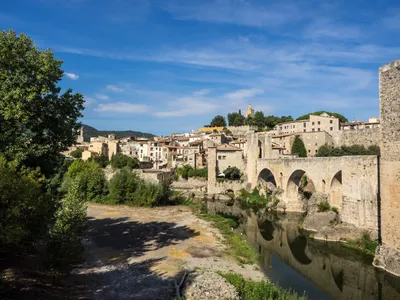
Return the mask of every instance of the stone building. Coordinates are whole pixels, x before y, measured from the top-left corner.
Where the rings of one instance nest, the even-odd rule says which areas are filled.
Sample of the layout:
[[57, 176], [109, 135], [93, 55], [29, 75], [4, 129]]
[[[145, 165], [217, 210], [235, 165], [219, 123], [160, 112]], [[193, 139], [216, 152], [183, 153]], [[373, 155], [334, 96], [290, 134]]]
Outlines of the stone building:
[[[236, 166], [237, 167], [242, 171], [244, 170], [243, 157], [243, 150], [239, 148], [232, 146], [233, 145], [223, 144], [225, 145], [220, 145], [216, 147], [217, 163], [217, 172], [220, 173], [224, 172], [228, 167]], [[214, 147], [209, 147], [212, 148]]]
[[276, 135], [292, 133], [315, 132], [323, 131], [330, 132], [337, 132], [340, 128], [340, 122], [338, 118], [329, 115], [324, 113], [320, 115], [310, 115], [309, 120], [300, 120], [281, 123], [277, 124], [273, 131], [271, 131], [271, 135]]

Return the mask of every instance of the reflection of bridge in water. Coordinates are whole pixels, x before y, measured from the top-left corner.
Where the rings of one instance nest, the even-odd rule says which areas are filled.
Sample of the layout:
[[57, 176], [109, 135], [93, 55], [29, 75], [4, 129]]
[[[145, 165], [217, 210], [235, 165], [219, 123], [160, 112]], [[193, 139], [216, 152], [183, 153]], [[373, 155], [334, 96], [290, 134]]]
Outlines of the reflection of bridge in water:
[[387, 274], [379, 273], [372, 265], [372, 259], [359, 254], [354, 250], [345, 248], [337, 243], [328, 243], [311, 239], [300, 233], [298, 226], [301, 216], [297, 214], [277, 214], [267, 213], [260, 217], [249, 212], [241, 211], [237, 206], [229, 207], [221, 203], [209, 203], [209, 208], [229, 214], [241, 215], [242, 220], [246, 222], [246, 234], [249, 241], [258, 248], [262, 256], [262, 267], [273, 281], [278, 281], [282, 286], [294, 289], [301, 294], [306, 289], [312, 299], [319, 299], [323, 298], [364, 300], [381, 299], [389, 300], [400, 299], [400, 279]]

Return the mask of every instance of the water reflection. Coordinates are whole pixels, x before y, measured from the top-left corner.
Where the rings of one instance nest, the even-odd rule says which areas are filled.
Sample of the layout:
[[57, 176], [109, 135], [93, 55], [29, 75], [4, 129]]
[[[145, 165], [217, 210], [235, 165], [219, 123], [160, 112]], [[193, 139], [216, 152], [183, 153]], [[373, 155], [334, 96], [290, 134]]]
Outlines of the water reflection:
[[258, 248], [262, 256], [262, 267], [272, 281], [277, 282], [284, 287], [290, 288], [301, 294], [305, 291], [310, 299], [357, 299], [361, 300], [378, 299], [400, 299], [400, 281], [398, 277], [391, 276], [386, 273], [381, 273], [372, 266], [372, 258], [364, 256], [353, 250], [345, 248], [337, 243], [328, 243], [311, 239], [300, 231], [298, 225], [302, 216], [293, 214], [276, 214], [266, 213], [260, 216], [248, 211], [243, 211], [235, 207], [228, 207], [215, 203], [210, 206], [214, 210], [241, 216], [241, 220], [246, 219], [245, 230], [248, 240]]

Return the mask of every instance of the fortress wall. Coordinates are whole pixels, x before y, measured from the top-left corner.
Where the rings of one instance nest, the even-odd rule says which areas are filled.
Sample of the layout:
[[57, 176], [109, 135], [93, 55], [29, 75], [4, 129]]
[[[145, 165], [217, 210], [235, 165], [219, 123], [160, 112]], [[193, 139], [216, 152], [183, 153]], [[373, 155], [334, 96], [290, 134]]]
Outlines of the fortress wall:
[[338, 147], [342, 146], [361, 145], [368, 147], [372, 145], [380, 145], [381, 137], [381, 128], [369, 128], [371, 129], [356, 130], [338, 131], [332, 134], [334, 146]]

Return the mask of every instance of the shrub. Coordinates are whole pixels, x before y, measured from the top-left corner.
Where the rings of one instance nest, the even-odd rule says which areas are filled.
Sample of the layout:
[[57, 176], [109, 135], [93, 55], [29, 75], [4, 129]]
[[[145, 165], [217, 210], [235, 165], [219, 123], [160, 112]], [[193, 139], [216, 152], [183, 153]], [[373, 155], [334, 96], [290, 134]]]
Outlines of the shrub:
[[361, 238], [357, 240], [350, 240], [343, 245], [350, 248], [354, 248], [366, 254], [370, 255], [374, 255], [377, 247], [378, 247], [378, 242], [374, 240], [372, 240], [369, 232], [365, 232]]
[[361, 145], [343, 146], [339, 147], [335, 147], [326, 145], [322, 145], [318, 150], [318, 153], [314, 156], [319, 157], [344, 156], [361, 155], [379, 155], [380, 153], [380, 147], [376, 145], [372, 145], [367, 148], [365, 146]]
[[61, 190], [67, 193], [71, 184], [75, 179], [79, 177], [81, 178], [79, 187], [80, 191], [86, 201], [101, 202], [103, 197], [107, 194], [107, 182], [103, 171], [99, 165], [93, 161], [83, 161], [79, 159], [73, 162], [68, 169], [67, 173], [65, 174]]
[[98, 164], [101, 168], [103, 168], [107, 167], [110, 162], [107, 156], [103, 155], [96, 155], [89, 158], [88, 161], [93, 161]]
[[236, 167], [228, 167], [223, 173], [225, 174], [225, 178], [227, 179], [234, 180], [239, 180], [241, 178], [241, 174], [240, 170]]
[[240, 299], [246, 300], [267, 299], [279, 299], [286, 300], [307, 299], [307, 297], [299, 295], [293, 292], [281, 288], [268, 281], [263, 281], [245, 280], [242, 275], [237, 274], [233, 273], [229, 273], [219, 272], [220, 275], [233, 285], [239, 294]]
[[109, 187], [110, 192], [106, 199], [109, 203], [124, 204], [136, 206], [145, 206], [149, 207], [158, 205], [168, 200], [172, 193], [169, 187], [169, 183], [157, 184], [147, 182], [141, 179], [127, 167], [122, 169], [111, 179]]
[[300, 157], [307, 157], [307, 152], [304, 143], [300, 137], [299, 135], [296, 135], [293, 143], [292, 148], [291, 150], [292, 154], [296, 154]]
[[75, 158], [82, 158], [82, 154], [84, 150], [81, 148], [77, 148], [79, 149], [74, 150], [71, 152], [71, 156]]
[[188, 177], [196, 177], [203, 178], [207, 179], [208, 177], [208, 170], [207, 168], [195, 169], [191, 168], [188, 173]]
[[194, 169], [193, 168], [191, 165], [183, 165], [183, 166], [177, 169], [177, 174], [181, 177], [185, 179], [188, 179], [189, 175], [189, 172]]
[[139, 161], [137, 158], [133, 158], [119, 153], [117, 154], [112, 156], [110, 163], [113, 169], [120, 169], [126, 167], [130, 168], [131, 169], [138, 169], [140, 166]]
[[331, 210], [331, 207], [328, 201], [326, 200], [324, 200], [320, 202], [317, 205], [318, 208], [318, 212], [326, 212]]
[[336, 207], [331, 207], [331, 210], [337, 214], [339, 214], [338, 208]]
[[239, 201], [241, 205], [242, 208], [245, 209], [249, 208], [256, 212], [260, 209], [265, 207], [274, 200], [271, 196], [271, 195], [266, 194], [264, 195], [260, 194], [259, 188], [255, 187], [251, 193], [245, 190], [246, 189], [241, 189], [239, 192]]
[[55, 222], [50, 231], [50, 238], [48, 244], [48, 249], [50, 256], [50, 260], [52, 268], [62, 271], [66, 271], [72, 265], [81, 261], [83, 256], [83, 248], [80, 237], [86, 227], [86, 207], [84, 195], [81, 193], [83, 182], [81, 176], [73, 180], [65, 197], [62, 201], [61, 206], [56, 213]]
[[42, 192], [42, 182], [44, 179], [39, 172], [23, 168], [18, 171], [12, 165], [8, 163], [0, 155], [0, 248], [19, 246], [24, 241], [32, 240], [46, 231], [46, 227], [54, 210], [54, 203], [50, 197]]

